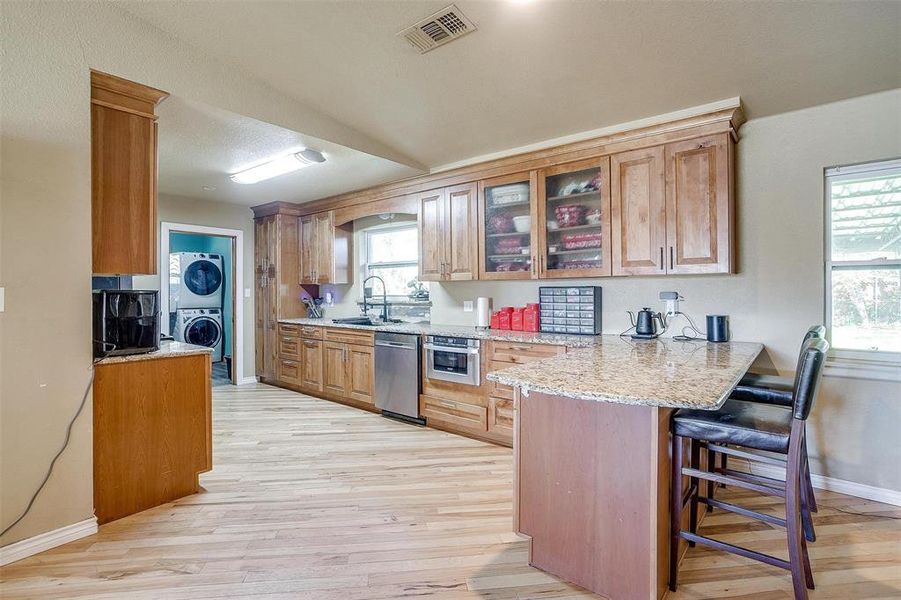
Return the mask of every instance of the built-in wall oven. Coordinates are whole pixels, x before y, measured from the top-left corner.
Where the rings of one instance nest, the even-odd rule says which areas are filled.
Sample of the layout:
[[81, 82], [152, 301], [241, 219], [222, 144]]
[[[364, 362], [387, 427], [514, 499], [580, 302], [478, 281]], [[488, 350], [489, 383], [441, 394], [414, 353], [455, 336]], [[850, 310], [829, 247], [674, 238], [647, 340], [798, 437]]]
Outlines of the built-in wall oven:
[[428, 336], [425, 346], [427, 359], [427, 367], [426, 374], [427, 378], [475, 386], [480, 386], [480, 340], [456, 337], [434, 336]]

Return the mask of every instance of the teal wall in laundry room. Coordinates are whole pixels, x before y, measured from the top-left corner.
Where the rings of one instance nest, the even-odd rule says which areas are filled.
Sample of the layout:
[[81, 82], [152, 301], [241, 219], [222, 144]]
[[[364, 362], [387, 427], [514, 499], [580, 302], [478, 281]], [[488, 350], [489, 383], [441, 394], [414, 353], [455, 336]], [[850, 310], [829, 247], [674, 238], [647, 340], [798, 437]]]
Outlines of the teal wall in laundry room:
[[170, 253], [187, 252], [194, 252], [210, 254], [220, 254], [223, 258], [223, 269], [225, 277], [223, 317], [224, 342], [223, 349], [225, 354], [231, 354], [233, 311], [233, 286], [232, 277], [233, 269], [232, 242], [230, 238], [210, 235], [170, 232]]

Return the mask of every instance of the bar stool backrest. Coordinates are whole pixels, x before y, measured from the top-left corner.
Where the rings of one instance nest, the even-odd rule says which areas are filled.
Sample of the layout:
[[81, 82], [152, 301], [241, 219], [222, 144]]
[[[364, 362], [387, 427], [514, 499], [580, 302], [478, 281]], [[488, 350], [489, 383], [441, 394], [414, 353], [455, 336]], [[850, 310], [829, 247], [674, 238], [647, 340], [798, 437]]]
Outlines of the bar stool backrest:
[[802, 351], [804, 348], [804, 343], [813, 338], [825, 338], [826, 328], [822, 325], [814, 325], [809, 328], [806, 333], [802, 341]]
[[803, 421], [807, 419], [812, 408], [817, 395], [829, 346], [828, 342], [820, 337], [812, 337], [804, 343], [799, 358], [795, 376], [793, 396], [793, 418]]

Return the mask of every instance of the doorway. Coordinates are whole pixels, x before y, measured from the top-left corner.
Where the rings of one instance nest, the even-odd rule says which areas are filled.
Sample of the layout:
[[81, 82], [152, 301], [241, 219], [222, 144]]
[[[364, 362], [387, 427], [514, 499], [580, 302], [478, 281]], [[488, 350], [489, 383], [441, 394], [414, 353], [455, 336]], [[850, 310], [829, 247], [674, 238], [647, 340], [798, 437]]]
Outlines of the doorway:
[[188, 224], [162, 222], [161, 227], [160, 252], [160, 298], [163, 333], [172, 336], [175, 340], [213, 348], [212, 373], [213, 385], [239, 384], [243, 379], [243, 296], [240, 292], [243, 288], [243, 231], [239, 230]]

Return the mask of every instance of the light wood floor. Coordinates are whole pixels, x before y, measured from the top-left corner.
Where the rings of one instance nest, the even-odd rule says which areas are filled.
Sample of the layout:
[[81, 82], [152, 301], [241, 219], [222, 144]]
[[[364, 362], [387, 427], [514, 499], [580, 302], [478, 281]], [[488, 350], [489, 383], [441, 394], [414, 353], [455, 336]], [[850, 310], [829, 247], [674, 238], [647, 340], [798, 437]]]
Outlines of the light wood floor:
[[[103, 526], [98, 534], [0, 569], [0, 598], [141, 598], [180, 599], [221, 598], [351, 600], [405, 597], [448, 598], [587, 598], [595, 597], [528, 566], [526, 543], [511, 533], [511, 451], [453, 435], [390, 421], [370, 413], [262, 385], [214, 390], [214, 470], [201, 478], [206, 492]], [[901, 524], [875, 515], [901, 517], [897, 508], [820, 491], [821, 509], [815, 520], [820, 539], [811, 549], [818, 589], [811, 598], [901, 598]], [[789, 598], [791, 586], [787, 573], [737, 557], [696, 548], [685, 558], [680, 591], [669, 598]], [[783, 532], [718, 511], [705, 521], [704, 531], [761, 550], [785, 556]], [[759, 508], [779, 507], [773, 499], [744, 494], [746, 502]], [[733, 499], [740, 494], [724, 490]]]

